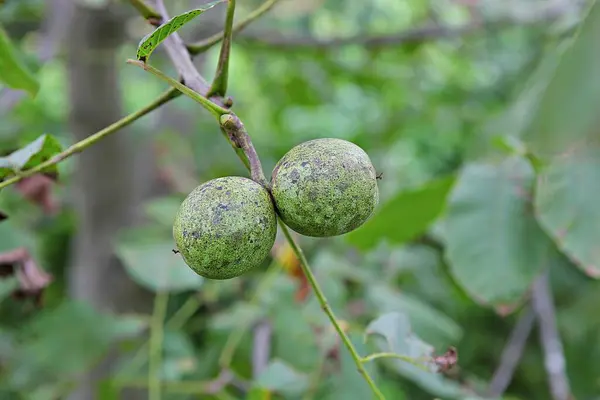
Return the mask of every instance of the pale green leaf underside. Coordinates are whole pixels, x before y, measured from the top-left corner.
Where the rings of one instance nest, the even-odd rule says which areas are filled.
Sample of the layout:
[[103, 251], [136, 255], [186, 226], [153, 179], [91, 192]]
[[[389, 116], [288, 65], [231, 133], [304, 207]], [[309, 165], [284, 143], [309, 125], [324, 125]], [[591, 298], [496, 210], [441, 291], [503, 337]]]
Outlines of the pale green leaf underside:
[[170, 35], [178, 30], [193, 19], [223, 1], [224, 0], [218, 0], [206, 4], [199, 8], [191, 10], [176, 16], [159, 26], [156, 30], [145, 36], [139, 43], [137, 51], [137, 59], [140, 60], [147, 61], [151, 54], [158, 46], [162, 42]]
[[[0, 157], [0, 180], [24, 170], [30, 169], [48, 160], [53, 156], [57, 154], [62, 150], [62, 146], [55, 137], [47, 134], [43, 134], [34, 141], [22, 148], [17, 150], [5, 157]], [[54, 173], [57, 171], [56, 164], [40, 171], [46, 173]]]

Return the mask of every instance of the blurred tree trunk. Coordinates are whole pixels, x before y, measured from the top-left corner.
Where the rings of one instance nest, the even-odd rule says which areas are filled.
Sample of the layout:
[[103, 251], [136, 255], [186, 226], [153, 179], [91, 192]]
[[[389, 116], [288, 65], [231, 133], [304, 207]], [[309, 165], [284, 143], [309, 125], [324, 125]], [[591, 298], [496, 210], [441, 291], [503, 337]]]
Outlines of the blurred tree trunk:
[[[78, 216], [78, 223], [69, 275], [70, 294], [73, 298], [88, 302], [100, 310], [116, 312], [140, 312], [149, 313], [152, 302], [151, 295], [131, 281], [113, 253], [113, 242], [119, 229], [138, 222], [142, 202], [155, 190], [155, 162], [149, 143], [141, 145], [138, 139], [134, 145], [126, 129], [101, 141], [78, 156], [74, 184], [74, 202]], [[116, 60], [117, 51], [125, 39], [125, 16], [120, 13], [124, 8], [86, 8], [83, 2], [77, 2], [70, 22], [68, 38], [68, 69], [71, 101], [70, 126], [76, 140], [80, 140], [114, 122], [122, 117], [121, 96], [118, 73], [125, 60]], [[115, 357], [111, 356], [83, 379], [80, 386], [71, 398], [80, 400], [97, 398], [96, 382], [109, 372]], [[125, 398], [132, 399], [138, 397], [128, 394]], [[146, 398], [138, 393], [139, 398]]]

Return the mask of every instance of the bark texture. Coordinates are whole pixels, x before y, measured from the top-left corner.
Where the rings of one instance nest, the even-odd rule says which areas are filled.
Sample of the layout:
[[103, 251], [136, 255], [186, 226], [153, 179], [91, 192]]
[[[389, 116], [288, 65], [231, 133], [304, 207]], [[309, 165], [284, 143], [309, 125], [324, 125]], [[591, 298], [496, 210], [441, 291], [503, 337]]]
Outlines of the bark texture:
[[[152, 299], [150, 294], [132, 282], [113, 253], [113, 240], [120, 229], [140, 222], [141, 203], [155, 190], [155, 170], [153, 154], [148, 143], [134, 142], [128, 133], [129, 128], [106, 138], [77, 156], [73, 192], [73, 198], [78, 217], [78, 224], [69, 273], [69, 290], [73, 298], [89, 302], [99, 310], [115, 312], [151, 312]], [[122, 117], [121, 96], [118, 72], [122, 61], [116, 59], [117, 50], [125, 39], [124, 7], [100, 9], [87, 8], [77, 1], [71, 20], [67, 37], [69, 88], [71, 103], [69, 123], [76, 140], [80, 140], [112, 123]], [[96, 382], [111, 371], [114, 363], [114, 356], [109, 356], [100, 366], [86, 376], [70, 398], [74, 400], [93, 399], [97, 397]], [[145, 398], [141, 393], [128, 393], [126, 399]]]

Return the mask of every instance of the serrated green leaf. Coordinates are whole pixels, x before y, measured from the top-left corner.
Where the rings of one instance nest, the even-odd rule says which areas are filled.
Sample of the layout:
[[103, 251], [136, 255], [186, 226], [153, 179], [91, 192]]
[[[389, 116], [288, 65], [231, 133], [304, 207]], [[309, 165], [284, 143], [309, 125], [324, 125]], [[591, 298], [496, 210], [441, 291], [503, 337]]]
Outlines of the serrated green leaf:
[[17, 89], [27, 91], [30, 95], [35, 96], [39, 89], [39, 84], [36, 78], [20, 58], [17, 51], [5, 30], [0, 25], [0, 80], [13, 89]]
[[382, 239], [387, 239], [393, 243], [402, 243], [412, 239], [425, 231], [444, 209], [446, 202], [446, 198], [456, 178], [452, 176], [430, 182], [418, 189], [399, 193], [396, 197], [387, 202], [374, 216], [358, 229], [346, 235], [347, 241], [363, 250], [371, 249]]
[[450, 265], [450, 269], [456, 280], [466, 291], [475, 300], [501, 308], [508, 313], [518, 304], [549, 257], [552, 243], [539, 226], [533, 215], [531, 201], [534, 172], [528, 161], [518, 157], [511, 157], [498, 164], [469, 164], [462, 171], [450, 197], [444, 228], [444, 234], [447, 246], [446, 255]]
[[559, 248], [580, 268], [588, 275], [600, 279], [600, 235], [598, 228], [600, 221], [600, 209], [597, 204], [600, 196], [600, 154], [593, 152], [583, 154], [574, 154], [568, 157], [554, 159], [539, 175], [536, 189], [535, 206], [539, 222], [545, 230], [554, 240]]
[[557, 155], [577, 146], [584, 147], [590, 143], [599, 144], [597, 137], [597, 127], [600, 98], [600, 77], [597, 72], [600, 68], [600, 49], [597, 44], [597, 40], [600, 35], [600, 3], [594, 1], [582, 24], [580, 31], [571, 44], [563, 53], [551, 79], [543, 93], [538, 107], [531, 122], [526, 129], [524, 138], [530, 149], [540, 157]]
[[123, 263], [130, 276], [138, 283], [156, 292], [163, 291], [181, 291], [198, 289], [203, 284], [203, 278], [195, 273], [183, 260], [180, 255], [173, 252], [173, 240], [162, 227], [150, 226], [146, 227], [134, 228], [121, 232], [116, 242], [116, 253]]
[[281, 360], [275, 359], [270, 361], [264, 372], [263, 370], [255, 382], [256, 386], [270, 390], [291, 397], [300, 395], [308, 389], [309, 385], [309, 379], [307, 375], [299, 372], [289, 365]]
[[178, 30], [193, 19], [223, 1], [224, 0], [218, 0], [206, 4], [199, 8], [194, 9], [173, 17], [161, 25], [152, 32], [144, 37], [138, 45], [137, 54], [137, 59], [147, 62], [151, 54], [158, 46], [162, 42], [170, 35]]
[[[48, 160], [53, 156], [61, 152], [62, 146], [55, 137], [47, 134], [43, 134], [34, 141], [5, 157], [0, 157], [0, 180], [24, 170], [30, 169]], [[53, 165], [39, 172], [57, 174], [57, 166]]]

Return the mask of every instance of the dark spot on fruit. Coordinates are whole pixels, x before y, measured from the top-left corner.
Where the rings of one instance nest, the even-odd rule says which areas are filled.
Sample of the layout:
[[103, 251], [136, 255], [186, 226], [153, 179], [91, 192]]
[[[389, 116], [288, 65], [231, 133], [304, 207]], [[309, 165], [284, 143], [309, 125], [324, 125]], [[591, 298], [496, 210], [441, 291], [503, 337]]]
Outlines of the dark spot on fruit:
[[290, 175], [292, 184], [293, 183], [297, 183], [300, 178], [300, 172], [299, 174], [298, 170], [294, 169]]
[[308, 165], [310, 163], [306, 161], [305, 161], [301, 163], [301, 166], [304, 167]]
[[222, 186], [217, 186], [216, 189], [218, 190], [222, 190]]

